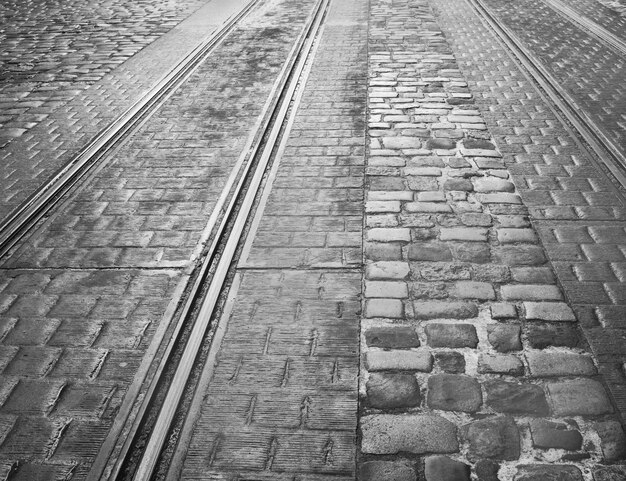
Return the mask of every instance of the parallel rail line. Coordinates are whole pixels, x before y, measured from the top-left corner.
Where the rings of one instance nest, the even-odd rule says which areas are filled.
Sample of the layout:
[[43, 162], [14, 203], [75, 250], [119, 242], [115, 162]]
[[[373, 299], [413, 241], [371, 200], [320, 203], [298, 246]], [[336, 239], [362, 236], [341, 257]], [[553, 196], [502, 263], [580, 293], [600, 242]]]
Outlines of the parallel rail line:
[[626, 156], [622, 149], [610, 138], [603, 131], [598, 125], [578, 104], [566, 90], [562, 88], [558, 82], [545, 66], [541, 64], [510, 28], [500, 22], [496, 15], [486, 4], [484, 0], [467, 0], [480, 17], [505, 45], [523, 67], [522, 71], [530, 80], [539, 85], [544, 93], [555, 106], [560, 114], [571, 124], [588, 147], [578, 141], [580, 146], [586, 149], [590, 148], [597, 158], [599, 158], [622, 187], [626, 187]]
[[216, 30], [207, 37], [157, 82], [153, 85], [151, 89], [84, 146], [72, 159], [31, 195], [0, 223], [0, 257], [4, 256], [26, 236], [38, 222], [44, 217], [95, 167], [103, 164], [109, 158], [111, 153], [145, 122], [194, 72], [206, 58], [253, 8], [261, 0], [250, 0], [242, 9], [230, 17]]
[[[118, 480], [149, 481], [153, 478], [184, 394], [189, 385], [191, 374], [196, 365], [221, 297], [225, 290], [229, 275], [251, 214], [270, 165], [281, 145], [282, 135], [299, 86], [303, 85], [307, 74], [305, 69], [329, 7], [330, 0], [317, 0], [304, 28], [289, 54], [264, 108], [264, 112], [225, 187], [221, 199], [213, 213], [206, 229], [208, 245], [202, 252], [202, 261], [178, 318], [176, 331], [171, 337], [156, 374], [152, 380], [121, 456], [109, 478]], [[146, 419], [156, 414], [156, 419], [145, 432]], [[138, 455], [139, 461], [129, 468], [127, 459]], [[172, 383], [161, 384], [168, 369]], [[141, 436], [147, 434], [147, 440], [137, 441]], [[188, 332], [183, 336], [184, 326], [188, 326]], [[179, 358], [175, 367], [173, 360]], [[157, 396], [164, 393], [160, 401]]]

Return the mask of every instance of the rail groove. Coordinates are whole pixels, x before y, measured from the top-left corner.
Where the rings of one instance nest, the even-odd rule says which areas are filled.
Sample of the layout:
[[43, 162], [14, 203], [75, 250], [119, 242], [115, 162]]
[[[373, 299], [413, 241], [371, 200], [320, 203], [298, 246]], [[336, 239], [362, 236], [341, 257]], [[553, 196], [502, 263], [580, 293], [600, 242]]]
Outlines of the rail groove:
[[[626, 187], [626, 155], [614, 141], [606, 136], [600, 127], [586, 113], [541, 63], [536, 60], [533, 54], [517, 37], [509, 28], [501, 23], [496, 16], [483, 0], [467, 0], [480, 17], [484, 21], [513, 54], [523, 67], [523, 73], [531, 80], [538, 84], [563, 117], [570, 123], [591, 150], [602, 162], [623, 188]], [[579, 142], [580, 146], [584, 148], [584, 144]]]
[[[307, 20], [306, 25], [292, 49], [274, 86], [257, 131], [250, 137], [249, 142], [223, 191], [222, 203], [216, 207], [206, 230], [208, 247], [202, 249], [200, 266], [178, 318], [176, 330], [169, 342], [156, 374], [152, 380], [129, 438], [110, 479], [144, 481], [153, 480], [153, 475], [196, 362], [217, 306], [258, 194], [270, 163], [280, 145], [281, 136], [298, 88], [306, 76], [305, 67], [327, 12], [330, 0], [318, 0]], [[145, 446], [137, 448], [136, 441], [150, 412], [157, 413], [156, 419], [150, 428]], [[169, 384], [161, 386], [166, 370], [172, 368], [172, 360], [176, 351], [180, 356]], [[129, 456], [136, 449], [141, 450], [138, 462], [131, 469], [124, 468]], [[155, 401], [158, 390], [165, 390], [164, 399], [159, 402]], [[185, 325], [189, 326], [188, 333], [182, 341], [181, 334]]]
[[20, 240], [26, 236], [37, 222], [45, 216], [63, 199], [64, 195], [74, 188], [95, 166], [100, 165], [107, 159], [112, 151], [123, 142], [189, 78], [202, 62], [225, 38], [234, 28], [254, 7], [261, 0], [250, 0], [243, 8], [231, 16], [216, 30], [207, 37], [157, 82], [153, 85], [151, 89], [97, 135], [43, 185], [31, 195], [4, 220], [0, 224], [0, 257], [5, 256]]

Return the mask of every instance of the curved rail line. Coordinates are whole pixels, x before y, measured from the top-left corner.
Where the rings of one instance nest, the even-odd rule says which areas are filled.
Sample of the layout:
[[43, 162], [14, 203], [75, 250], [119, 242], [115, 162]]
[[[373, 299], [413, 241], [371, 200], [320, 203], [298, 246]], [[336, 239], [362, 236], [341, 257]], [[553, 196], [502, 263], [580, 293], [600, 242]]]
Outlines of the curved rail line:
[[569, 21], [576, 24], [583, 29], [591, 33], [604, 42], [612, 47], [621, 55], [626, 56], [626, 43], [621, 39], [593, 21], [584, 16], [569, 6], [558, 0], [542, 0], [550, 7]]
[[101, 165], [109, 157], [113, 150], [123, 142], [139, 127], [188, 79], [206, 58], [226, 37], [235, 27], [261, 0], [250, 0], [242, 9], [231, 16], [216, 30], [207, 37], [157, 82], [153, 86], [150, 90], [96, 136], [42, 186], [31, 195], [0, 224], [0, 257], [6, 255], [20, 240], [26, 236], [34, 225], [41, 219], [96, 166]]
[[495, 13], [487, 6], [483, 0], [467, 0], [485, 23], [495, 32], [498, 37], [514, 55], [524, 68], [523, 71], [527, 77], [540, 86], [542, 90], [556, 107], [560, 113], [575, 129], [579, 135], [603, 163], [622, 186], [626, 188], [626, 156], [615, 142], [607, 136], [597, 124], [577, 103], [542, 64], [536, 60], [534, 55], [515, 34], [513, 31], [499, 21]]
[[[125, 445], [109, 479], [141, 481], [149, 481], [153, 475], [191, 375], [225, 286], [229, 272], [269, 166], [281, 144], [282, 134], [299, 86], [304, 84], [307, 75], [306, 66], [326, 15], [330, 0], [317, 0], [302, 32], [292, 49], [264, 109], [263, 119], [240, 158], [236, 167], [223, 192], [224, 205], [218, 205], [213, 214], [220, 217], [215, 226], [210, 223], [208, 246], [203, 252], [203, 259], [177, 321], [176, 331], [171, 337], [156, 374], [153, 378]], [[159, 414], [150, 429], [145, 447], [139, 447], [135, 443], [142, 430], [142, 426], [150, 412]], [[166, 371], [172, 367], [176, 352], [180, 355], [170, 385], [161, 386]], [[129, 471], [125, 471], [125, 463], [136, 450], [141, 450], [139, 461]], [[164, 399], [159, 402], [155, 401], [159, 390], [165, 390]], [[187, 335], [180, 339], [185, 325], [190, 326]]]

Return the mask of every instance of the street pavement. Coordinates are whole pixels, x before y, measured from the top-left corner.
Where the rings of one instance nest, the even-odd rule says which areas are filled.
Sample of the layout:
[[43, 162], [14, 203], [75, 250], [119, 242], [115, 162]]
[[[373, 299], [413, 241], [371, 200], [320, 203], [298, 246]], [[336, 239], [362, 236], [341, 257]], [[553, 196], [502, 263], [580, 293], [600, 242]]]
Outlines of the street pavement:
[[[219, 321], [225, 332], [188, 411], [191, 419], [174, 448], [172, 479], [198, 480], [525, 481], [626, 481], [626, 438], [622, 425], [626, 410], [626, 200], [623, 189], [584, 145], [466, 0], [333, 0], [286, 133], [286, 145], [273, 164], [238, 259], [227, 305]], [[99, 479], [107, 479], [158, 361], [206, 239], [206, 225], [232, 166], [236, 163], [292, 45], [313, 6], [314, 1], [264, 0], [140, 130], [36, 228], [33, 235], [0, 264], [0, 480]], [[84, 140], [64, 146], [48, 134], [60, 128], [60, 139], [71, 139], [66, 120], [45, 102], [20, 110], [44, 86], [81, 116], [77, 126], [96, 132], [159, 75], [156, 67], [142, 80], [137, 66], [158, 58], [169, 42], [179, 50], [171, 29], [202, 2], [120, 4], [99, 4], [94, 18], [77, 8], [79, 25], [119, 24], [129, 36], [91, 37], [101, 55], [120, 60], [79, 66], [91, 50], [75, 33], [43, 28], [30, 38], [24, 30], [67, 15], [53, 3], [33, 13], [19, 3], [6, 10], [5, 55], [1, 88], [9, 92], [0, 133], [8, 141], [1, 151], [6, 214], [40, 183], [28, 183], [30, 170], [52, 173]], [[555, 75], [610, 138], [623, 147], [625, 131], [624, 58], [538, 1], [486, 2]], [[577, 0], [567, 3], [622, 38], [624, 17], [606, 1]], [[104, 83], [126, 100], [115, 103], [93, 91], [93, 118], [82, 97]], [[68, 34], [82, 53], [63, 61], [62, 49]], [[39, 108], [46, 110], [33, 125], [17, 125]], [[56, 53], [42, 67], [37, 52], [45, 47]], [[68, 89], [66, 75], [75, 75], [81, 89]]]

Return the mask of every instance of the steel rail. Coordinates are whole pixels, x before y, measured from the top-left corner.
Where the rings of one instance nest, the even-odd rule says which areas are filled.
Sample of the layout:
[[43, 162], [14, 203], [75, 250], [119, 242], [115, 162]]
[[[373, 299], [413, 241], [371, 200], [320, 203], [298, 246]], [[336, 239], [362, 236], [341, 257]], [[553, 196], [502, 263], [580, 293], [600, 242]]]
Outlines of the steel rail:
[[[330, 0], [318, 0], [303, 32], [290, 54], [291, 60], [287, 62], [290, 66], [284, 78], [285, 82], [273, 108], [266, 116], [268, 123], [264, 127], [264, 135], [256, 137], [263, 141], [263, 146], [258, 143], [253, 147], [252, 155], [258, 158], [253, 171], [250, 171], [251, 162], [246, 163], [246, 172], [241, 177], [220, 224], [202, 263], [201, 271], [183, 310], [185, 316], [189, 315], [205, 282], [208, 271], [213, 270], [206, 293], [202, 299], [199, 310], [174, 375], [173, 381], [168, 387], [165, 399], [161, 404], [158, 416], [136, 471], [133, 477], [133, 481], [149, 481], [152, 476], [190, 376], [225, 283], [231, 266], [268, 166], [279, 139], [282, 128], [289, 111], [291, 101], [301, 79], [309, 53], [312, 49], [316, 36], [322, 25]], [[227, 223], [234, 217], [231, 230], [225, 234]], [[216, 261], [216, 255], [218, 248], [224, 242], [222, 253]], [[252, 175], [249, 185], [245, 188], [246, 178]], [[173, 352], [174, 338], [167, 352]], [[168, 362], [167, 356], [163, 356], [162, 365]], [[155, 379], [153, 383], [154, 388], [159, 379]]]
[[626, 56], [626, 42], [593, 21], [582, 15], [574, 9], [559, 0], [542, 0], [549, 6], [558, 13], [571, 22], [576, 24], [588, 31], [613, 48], [621, 55]]
[[260, 0], [250, 0], [241, 10], [232, 15], [213, 32], [204, 39], [188, 54], [150, 88], [143, 96], [99, 133], [43, 185], [14, 210], [0, 225], [0, 257], [6, 255], [30, 230], [42, 218], [89, 172], [107, 158], [110, 153], [133, 132], [171, 96], [194, 72], [202, 62], [224, 39], [234, 28], [242, 18], [246, 16]]
[[622, 186], [626, 187], [626, 156], [612, 139], [608, 138], [596, 123], [561, 86], [558, 82], [542, 64], [535, 59], [533, 53], [527, 48], [523, 44], [511, 29], [501, 23], [496, 16], [483, 0], [467, 0], [477, 13], [479, 17], [494, 31], [499, 38], [514, 55], [524, 68], [522, 72], [531, 80], [538, 84], [542, 90], [582, 138]]

